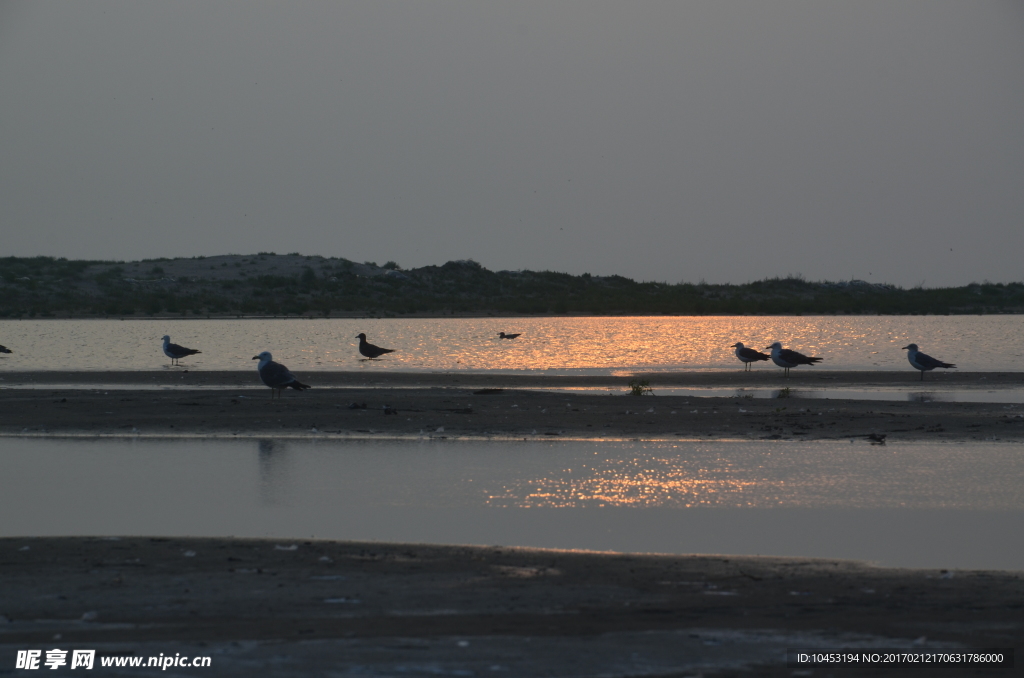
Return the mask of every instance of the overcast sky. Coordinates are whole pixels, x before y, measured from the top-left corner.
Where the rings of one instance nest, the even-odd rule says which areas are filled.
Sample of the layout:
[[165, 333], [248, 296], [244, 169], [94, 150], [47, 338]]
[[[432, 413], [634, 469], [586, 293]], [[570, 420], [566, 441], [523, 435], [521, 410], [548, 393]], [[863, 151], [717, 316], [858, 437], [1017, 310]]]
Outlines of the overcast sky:
[[0, 255], [128, 259], [271, 251], [329, 255], [413, 267], [469, 257], [494, 270], [523, 268], [625, 275], [639, 280], [741, 282], [779, 275], [937, 286], [1024, 280], [1024, 4], [1018, 0], [724, 0], [647, 2], [643, 0], [344, 1], [0, 1]]

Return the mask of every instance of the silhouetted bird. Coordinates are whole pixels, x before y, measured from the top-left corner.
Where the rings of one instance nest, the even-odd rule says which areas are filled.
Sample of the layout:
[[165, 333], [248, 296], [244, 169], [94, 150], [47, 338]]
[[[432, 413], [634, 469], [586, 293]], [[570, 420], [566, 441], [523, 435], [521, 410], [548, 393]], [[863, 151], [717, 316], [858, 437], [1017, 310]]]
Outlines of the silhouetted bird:
[[943, 362], [919, 351], [917, 343], [912, 343], [902, 348], [908, 351], [907, 356], [908, 360], [912, 366], [920, 371], [921, 375], [921, 381], [923, 381], [923, 376], [925, 371], [929, 371], [935, 368], [955, 368], [956, 365]]
[[171, 364], [175, 365], [179, 359], [196, 354], [202, 353], [201, 351], [184, 347], [176, 344], [170, 343], [170, 339], [169, 335], [162, 336], [163, 346], [163, 352], [172, 360]]
[[366, 336], [363, 332], [356, 336], [360, 340], [359, 347], [359, 352], [368, 359], [372, 360], [378, 358], [379, 356], [395, 351], [392, 349], [387, 349], [371, 344], [366, 341]]
[[273, 400], [275, 390], [280, 395], [286, 387], [301, 390], [312, 388], [299, 382], [291, 372], [282, 364], [273, 361], [271, 352], [264, 351], [251, 359], [260, 361], [257, 368], [262, 382], [272, 389], [271, 394]]
[[744, 365], [744, 371], [748, 371], [751, 364], [757, 361], [765, 361], [769, 360], [770, 356], [751, 348], [745, 347], [742, 342], [738, 342], [731, 346], [735, 348], [735, 355]]
[[499, 339], [514, 339], [522, 335], [520, 334], [522, 333], [507, 334], [504, 332], [499, 332]]
[[0, 345], [0, 353], [1, 353], [9, 354], [13, 352], [8, 348], [2, 345]]
[[785, 375], [788, 376], [790, 368], [802, 365], [811, 365], [822, 360], [820, 357], [809, 357], [795, 351], [787, 349], [783, 349], [780, 342], [775, 342], [770, 346], [765, 349], [771, 349], [771, 360], [778, 366], [785, 368]]

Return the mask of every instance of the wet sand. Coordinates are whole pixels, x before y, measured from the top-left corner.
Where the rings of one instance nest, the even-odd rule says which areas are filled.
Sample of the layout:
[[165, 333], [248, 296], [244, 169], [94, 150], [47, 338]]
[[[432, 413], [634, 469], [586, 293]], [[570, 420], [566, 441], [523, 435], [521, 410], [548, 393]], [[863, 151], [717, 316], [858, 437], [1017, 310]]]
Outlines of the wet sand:
[[[213, 666], [203, 674], [233, 676], [383, 675], [618, 676], [792, 676], [1013, 675], [1013, 669], [935, 665], [796, 669], [782, 661], [786, 647], [875, 648], [1021, 647], [1024, 636], [1024, 573], [883, 569], [852, 562], [752, 557], [629, 555], [480, 547], [128, 537], [117, 540], [84, 538], [0, 538], [0, 657], [8, 671], [18, 649], [98, 649], [100, 654], [212, 656]], [[271, 402], [269, 390], [254, 384], [255, 373], [203, 373], [168, 370], [151, 373], [4, 373], [0, 386], [0, 435], [101, 435], [300, 437], [517, 437], [652, 439], [826, 439], [885, 434], [887, 441], [1022, 441], [1024, 406], [977, 403], [626, 396], [628, 377], [548, 377], [452, 374], [322, 373], [297, 375], [315, 388]], [[946, 389], [1021, 388], [1024, 374], [930, 374], [922, 388], [913, 373], [798, 373], [785, 382], [777, 372], [737, 373], [644, 376], [655, 390], [675, 386], [750, 388], [866, 388]], [[571, 395], [523, 389], [611, 386], [622, 395]], [[139, 669], [107, 670], [96, 675], [138, 675]]]
[[[0, 580], [4, 581], [0, 628], [3, 662], [12, 661], [16, 649], [96, 649], [102, 654], [212, 656], [210, 675], [240, 676], [379, 675], [625, 676], [644, 675], [792, 676], [794, 670], [782, 661], [786, 647], [934, 649], [956, 647], [1019, 647], [1024, 636], [1024, 578], [1021, 573], [878, 569], [844, 561], [701, 556], [626, 555], [504, 548], [300, 541], [122, 538], [0, 538]], [[973, 669], [960, 665], [947, 672], [932, 666], [817, 668], [810, 675], [874, 676], [919, 675], [1013, 675], [1013, 669]]]
[[[198, 372], [168, 370], [157, 372], [4, 373], [0, 394], [0, 435], [102, 435], [267, 437], [325, 436], [346, 438], [415, 437], [622, 439], [767, 439], [820, 440], [886, 436], [885, 441], [1024, 441], [1024, 405], [1010, 404], [791, 398], [768, 399], [658, 395], [658, 388], [757, 388], [900, 389], [908, 392], [1024, 388], [1024, 373], [930, 373], [922, 386], [915, 375], [898, 372], [802, 372], [784, 380], [778, 371], [639, 375], [649, 381], [655, 395], [635, 397], [626, 395], [631, 377], [554, 376], [325, 372], [296, 375], [314, 388], [305, 392], [290, 391], [271, 403], [271, 391], [257, 383], [255, 372]], [[617, 389], [614, 396], [543, 391], [547, 388]], [[385, 405], [398, 413], [385, 414]]]

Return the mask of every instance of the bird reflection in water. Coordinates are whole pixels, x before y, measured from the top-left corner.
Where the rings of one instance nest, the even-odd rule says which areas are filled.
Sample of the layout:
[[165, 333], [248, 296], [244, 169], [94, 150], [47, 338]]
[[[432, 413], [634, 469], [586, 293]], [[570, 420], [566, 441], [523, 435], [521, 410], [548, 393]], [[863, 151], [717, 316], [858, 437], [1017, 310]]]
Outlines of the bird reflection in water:
[[290, 484], [291, 466], [290, 455], [285, 442], [269, 439], [260, 439], [258, 443], [259, 493], [261, 504], [272, 506], [283, 504]]

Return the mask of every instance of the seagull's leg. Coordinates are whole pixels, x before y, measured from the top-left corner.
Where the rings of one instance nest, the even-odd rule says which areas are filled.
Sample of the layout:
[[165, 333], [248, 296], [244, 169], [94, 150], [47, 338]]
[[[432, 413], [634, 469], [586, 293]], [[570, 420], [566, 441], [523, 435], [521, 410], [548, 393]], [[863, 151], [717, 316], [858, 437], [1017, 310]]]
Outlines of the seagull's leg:
[[920, 381], [924, 382], [923, 381], [924, 372], [922, 369], [920, 372]]

